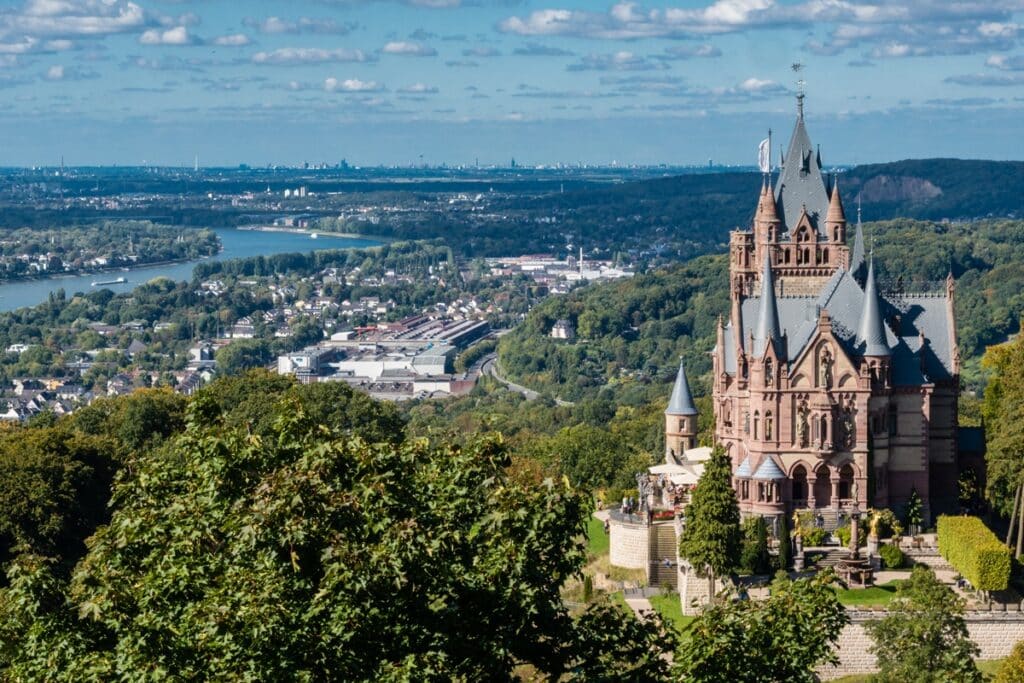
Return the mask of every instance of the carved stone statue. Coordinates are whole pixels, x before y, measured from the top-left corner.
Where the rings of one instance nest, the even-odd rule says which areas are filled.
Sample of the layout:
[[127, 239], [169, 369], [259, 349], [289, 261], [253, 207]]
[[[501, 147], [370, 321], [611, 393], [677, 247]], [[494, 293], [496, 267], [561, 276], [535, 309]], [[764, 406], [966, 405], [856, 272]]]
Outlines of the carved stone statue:
[[806, 406], [801, 406], [798, 410], [798, 414], [797, 418], [798, 422], [797, 428], [798, 438], [798, 443], [800, 447], [807, 447], [809, 443], [809, 432], [808, 411]]
[[832, 372], [833, 360], [830, 352], [827, 348], [823, 350], [820, 361], [819, 372], [819, 382], [821, 386], [827, 388], [831, 386], [832, 382]]
[[854, 418], [849, 408], [844, 411], [842, 418], [843, 438], [843, 443], [845, 447], [850, 448], [854, 447], [856, 440], [856, 431]]

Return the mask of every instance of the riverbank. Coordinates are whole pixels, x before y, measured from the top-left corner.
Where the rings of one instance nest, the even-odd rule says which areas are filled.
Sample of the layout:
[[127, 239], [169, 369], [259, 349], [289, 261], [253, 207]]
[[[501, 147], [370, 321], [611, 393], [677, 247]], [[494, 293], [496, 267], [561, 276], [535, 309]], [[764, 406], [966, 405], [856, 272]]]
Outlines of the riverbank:
[[129, 266], [117, 266], [102, 268], [65, 271], [59, 274], [45, 273], [34, 275], [28, 275], [11, 278], [0, 278], [0, 287], [10, 284], [29, 283], [35, 282], [78, 278], [117, 273], [129, 273], [139, 269], [157, 268], [187, 263], [197, 263], [215, 257], [224, 250], [222, 245], [217, 252], [195, 258], [168, 259], [157, 261], [136, 262]]
[[316, 230], [308, 228], [298, 228], [279, 226], [241, 226], [234, 229], [245, 231], [295, 234], [312, 236], [351, 239], [365, 240], [379, 242], [383, 243], [395, 241], [394, 238], [382, 236], [363, 234]]
[[[131, 281], [105, 286], [119, 292], [130, 290], [139, 285], [157, 278], [166, 278], [175, 281], [191, 281], [195, 266], [202, 263], [285, 253], [307, 253], [311, 251], [357, 248], [371, 248], [382, 245], [381, 241], [366, 237], [337, 237], [324, 235], [318, 241], [301, 234], [282, 232], [249, 231], [243, 232], [234, 228], [213, 228], [220, 241], [221, 250], [212, 256], [172, 263], [142, 265], [125, 270], [116, 268]], [[68, 296], [97, 290], [91, 284], [96, 278], [96, 273], [81, 275], [64, 274], [25, 281], [0, 282], [0, 311], [8, 311], [46, 302], [51, 292], [63, 289]]]

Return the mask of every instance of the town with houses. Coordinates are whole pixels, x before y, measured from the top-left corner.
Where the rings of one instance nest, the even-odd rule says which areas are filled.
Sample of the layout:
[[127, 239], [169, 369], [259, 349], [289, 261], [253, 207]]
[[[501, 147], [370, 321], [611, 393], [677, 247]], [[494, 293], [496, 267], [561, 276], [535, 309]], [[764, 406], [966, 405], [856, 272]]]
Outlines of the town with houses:
[[[128, 394], [138, 388], [166, 386], [188, 396], [218, 375], [218, 358], [235, 343], [263, 339], [280, 352], [264, 366], [307, 383], [341, 381], [381, 399], [396, 400], [463, 395], [473, 388], [483, 369], [480, 361], [456, 373], [454, 360], [468, 348], [515, 324], [534, 305], [547, 296], [563, 294], [584, 282], [632, 277], [633, 272], [610, 261], [584, 260], [581, 249], [579, 256], [560, 259], [547, 255], [486, 259], [483, 263], [409, 269], [381, 268], [365, 273], [363, 266], [328, 267], [310, 277], [237, 277], [226, 275], [194, 281], [192, 293], [205, 309], [216, 310], [220, 302], [242, 298], [252, 303], [253, 311], [228, 321], [218, 319], [215, 334], [199, 335], [193, 320], [202, 314], [194, 308], [167, 311], [157, 320], [135, 319], [120, 324], [74, 321], [62, 338], [74, 341], [89, 338], [88, 349], [74, 343], [46, 349], [46, 355], [61, 359], [58, 373], [18, 373], [0, 394], [0, 421], [26, 421], [41, 413], [66, 414], [98, 398]], [[18, 341], [4, 347], [5, 359], [16, 368], [33, 368], [32, 357], [43, 348], [38, 344]], [[412, 308], [404, 292], [432, 282], [443, 295]], [[305, 327], [307, 344], [294, 348], [295, 329]], [[338, 297], [337, 291], [360, 292], [360, 296]]]

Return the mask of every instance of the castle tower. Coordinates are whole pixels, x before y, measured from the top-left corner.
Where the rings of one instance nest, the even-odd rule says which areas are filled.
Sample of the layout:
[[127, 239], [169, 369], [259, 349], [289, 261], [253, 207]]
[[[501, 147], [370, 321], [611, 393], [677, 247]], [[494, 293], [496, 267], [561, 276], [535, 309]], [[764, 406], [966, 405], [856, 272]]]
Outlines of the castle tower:
[[683, 363], [681, 359], [678, 372], [668, 406], [665, 412], [666, 424], [665, 430], [666, 460], [670, 462], [681, 459], [684, 452], [697, 446], [697, 435], [698, 431], [697, 422], [698, 414], [687, 379]]

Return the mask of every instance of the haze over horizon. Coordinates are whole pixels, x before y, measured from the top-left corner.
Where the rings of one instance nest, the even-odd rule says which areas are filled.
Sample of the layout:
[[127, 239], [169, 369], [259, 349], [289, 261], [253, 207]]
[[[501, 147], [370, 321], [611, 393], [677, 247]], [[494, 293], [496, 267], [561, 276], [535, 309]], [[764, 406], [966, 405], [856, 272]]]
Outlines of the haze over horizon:
[[796, 79], [789, 65], [803, 62], [808, 126], [827, 166], [926, 157], [1024, 159], [1024, 53], [1020, 48], [1024, 4], [1018, 0], [977, 1], [739, 0], [619, 3], [572, 0], [297, 0], [293, 2], [196, 0], [23, 0], [0, 9], [0, 86], [7, 96], [0, 108], [0, 166], [57, 165], [162, 165], [191, 166], [195, 154], [205, 166], [350, 162], [354, 165], [463, 164], [555, 164], [754, 164], [758, 141], [773, 128], [776, 156], [794, 124]]

